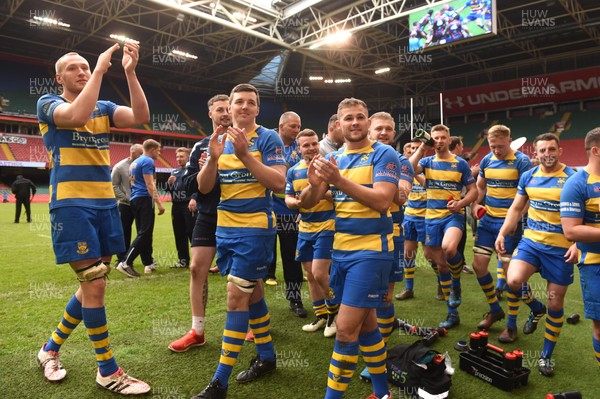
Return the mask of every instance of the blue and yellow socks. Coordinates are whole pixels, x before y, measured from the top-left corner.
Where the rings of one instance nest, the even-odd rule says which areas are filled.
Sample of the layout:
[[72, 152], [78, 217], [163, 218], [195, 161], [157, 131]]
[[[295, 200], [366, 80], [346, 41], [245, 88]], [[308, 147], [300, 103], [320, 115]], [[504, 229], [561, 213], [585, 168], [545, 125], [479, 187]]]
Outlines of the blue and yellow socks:
[[275, 361], [275, 357], [274, 348], [270, 331], [270, 317], [266, 303], [263, 297], [259, 302], [249, 305], [249, 319], [250, 327], [254, 335], [254, 341], [258, 354], [260, 360]]
[[325, 399], [341, 399], [348, 386], [349, 383], [353, 376], [357, 366], [359, 349], [359, 342], [341, 342], [336, 339], [328, 373], [328, 378], [327, 389]]
[[247, 331], [249, 319], [249, 311], [227, 311], [222, 343], [221, 355], [219, 360], [219, 364], [213, 377], [213, 381], [218, 378], [222, 386], [227, 387], [229, 378], [243, 344]]
[[77, 299], [76, 295], [73, 295], [67, 304], [61, 321], [58, 325], [56, 329], [52, 334], [45, 347], [45, 351], [53, 351], [58, 352], [61, 346], [70, 335], [75, 328], [79, 325], [83, 318], [82, 313], [82, 307], [81, 302]]
[[105, 306], [98, 308], [82, 308], [82, 315], [85, 326], [95, 352], [100, 374], [105, 377], [114, 374], [119, 368], [113, 356], [113, 353], [110, 347], [110, 341], [106, 317]]

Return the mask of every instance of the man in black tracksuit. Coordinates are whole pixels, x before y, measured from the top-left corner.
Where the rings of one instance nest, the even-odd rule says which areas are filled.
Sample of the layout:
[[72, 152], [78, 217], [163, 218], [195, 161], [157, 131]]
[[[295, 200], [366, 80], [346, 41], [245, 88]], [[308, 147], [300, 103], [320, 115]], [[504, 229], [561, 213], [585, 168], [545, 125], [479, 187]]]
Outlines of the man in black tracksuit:
[[27, 217], [27, 221], [28, 223], [32, 222], [31, 217], [30, 203], [34, 196], [36, 192], [36, 187], [30, 180], [25, 178], [21, 175], [18, 175], [16, 179], [11, 186], [12, 193], [16, 196], [16, 206], [15, 223], [19, 223], [20, 216], [21, 212], [21, 206], [24, 205]]
[[170, 193], [172, 198], [172, 223], [178, 255], [178, 261], [173, 267], [177, 268], [188, 267], [190, 263], [189, 244], [192, 239], [192, 235], [195, 219], [194, 221], [195, 211], [193, 215], [188, 208], [191, 197], [186, 193], [186, 189], [183, 177], [186, 171], [185, 167], [190, 155], [190, 150], [184, 147], [176, 149], [176, 158], [179, 168], [173, 171], [167, 182], [167, 189]]

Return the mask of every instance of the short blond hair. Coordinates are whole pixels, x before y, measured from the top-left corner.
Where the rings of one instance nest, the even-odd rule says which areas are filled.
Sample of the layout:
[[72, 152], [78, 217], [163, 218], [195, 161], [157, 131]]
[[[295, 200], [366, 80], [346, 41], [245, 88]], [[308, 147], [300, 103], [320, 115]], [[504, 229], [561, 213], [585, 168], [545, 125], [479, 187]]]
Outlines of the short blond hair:
[[354, 106], [359, 105], [363, 107], [364, 107], [368, 115], [368, 108], [365, 102], [359, 99], [357, 99], [352, 97], [350, 98], [346, 98], [339, 103], [337, 111], [338, 116], [339, 116], [342, 109], [345, 108]]
[[442, 124], [437, 124], [432, 127], [431, 130], [432, 134], [435, 131], [445, 131], [448, 135], [450, 134], [450, 130], [446, 125]]
[[369, 117], [370, 120], [379, 119], [390, 121], [393, 123], [391, 124], [395, 124], [395, 122], [393, 116], [387, 112], [379, 112], [375, 113]]
[[181, 148], [177, 148], [175, 152], [177, 153], [182, 152], [186, 154], [188, 156], [189, 156], [191, 151], [190, 150], [190, 149], [183, 147], [179, 147]]
[[491, 137], [492, 139], [497, 138], [505, 138], [510, 137], [510, 132], [511, 134], [510, 128], [504, 125], [494, 125], [488, 130], [487, 139], [488, 137], [488, 141]]
[[143, 148], [145, 152], [147, 152], [157, 148], [161, 148], [161, 144], [157, 141], [153, 139], [148, 139], [143, 142]]
[[80, 54], [76, 52], [70, 52], [65, 54], [58, 59], [55, 64], [55, 70], [56, 74], [58, 74], [62, 72], [64, 68], [64, 59], [70, 56], [80, 56]]

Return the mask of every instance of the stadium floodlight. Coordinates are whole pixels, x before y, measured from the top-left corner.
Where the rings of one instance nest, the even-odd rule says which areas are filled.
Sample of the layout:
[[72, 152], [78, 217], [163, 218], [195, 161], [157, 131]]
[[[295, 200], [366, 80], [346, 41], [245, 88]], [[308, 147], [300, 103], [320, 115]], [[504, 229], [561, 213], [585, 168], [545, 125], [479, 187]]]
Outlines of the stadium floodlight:
[[283, 10], [283, 19], [289, 18], [289, 17], [299, 13], [304, 10], [322, 1], [323, 0], [302, 0], [287, 7]]
[[320, 47], [326, 44], [341, 44], [345, 42], [352, 36], [351, 32], [342, 30], [337, 32], [330, 34], [325, 38], [309, 46], [309, 49], [315, 49]]
[[334, 83], [336, 84], [340, 84], [351, 83], [352, 82], [350, 78], [337, 78], [335, 79], [326, 79], [325, 78], [324, 83], [330, 84]]
[[373, 73], [380, 75], [378, 74], [382, 74], [390, 71], [390, 67], [385, 67], [383, 68], [378, 69]]
[[324, 78], [321, 76], [310, 76], [309, 79], [311, 81], [322, 81]]
[[123, 35], [113, 34], [112, 35], [111, 33], [110, 38], [118, 41], [119, 42], [128, 42], [132, 43], [139, 44], [140, 42], [134, 39], [132, 39]]
[[55, 18], [41, 17], [37, 15], [33, 16], [34, 23], [35, 22], [42, 25], [51, 25], [63, 27], [68, 28], [70, 27], [70, 24], [65, 23], [60, 20], [54, 19]]
[[176, 50], [172, 50], [172, 53], [176, 55], [186, 57], [184, 58], [194, 59], [194, 60], [198, 59], [198, 56], [182, 51], [175, 49]]

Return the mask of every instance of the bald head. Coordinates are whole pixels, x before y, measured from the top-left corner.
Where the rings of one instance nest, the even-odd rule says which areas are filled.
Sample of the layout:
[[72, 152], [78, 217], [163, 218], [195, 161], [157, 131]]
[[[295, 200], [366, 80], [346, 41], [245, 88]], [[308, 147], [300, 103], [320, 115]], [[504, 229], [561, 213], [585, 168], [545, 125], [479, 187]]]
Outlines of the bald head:
[[133, 144], [130, 148], [130, 158], [132, 161], [136, 159], [143, 154], [143, 146], [140, 144]]
[[72, 57], [78, 57], [82, 59], [84, 59], [78, 53], [74, 52], [69, 52], [60, 57], [55, 64], [55, 70], [56, 74], [61, 74], [64, 69], [65, 63], [66, 65], [66, 60]]
[[287, 123], [290, 118], [297, 118], [299, 121], [300, 117], [297, 113], [296, 113], [292, 111], [289, 111], [284, 113], [280, 116], [279, 125]]
[[281, 115], [279, 122], [279, 134], [285, 145], [288, 146], [292, 144], [295, 140], [301, 128], [301, 121], [300, 117], [296, 112], [288, 111]]

